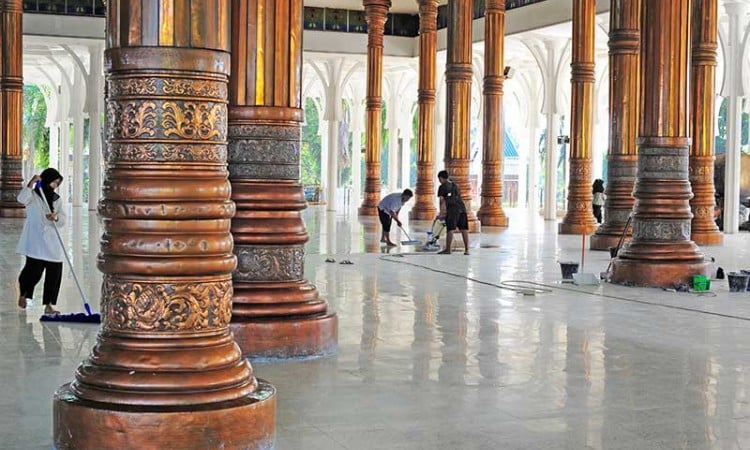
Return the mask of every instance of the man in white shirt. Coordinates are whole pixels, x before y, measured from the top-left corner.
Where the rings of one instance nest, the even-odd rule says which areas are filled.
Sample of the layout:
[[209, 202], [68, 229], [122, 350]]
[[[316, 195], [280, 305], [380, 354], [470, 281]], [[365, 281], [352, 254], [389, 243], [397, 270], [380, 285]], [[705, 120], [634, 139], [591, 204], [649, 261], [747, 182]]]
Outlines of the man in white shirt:
[[392, 222], [394, 219], [400, 228], [402, 224], [398, 217], [399, 211], [413, 196], [413, 192], [409, 189], [405, 189], [403, 192], [390, 194], [383, 198], [378, 205], [378, 209], [379, 217], [382, 227], [381, 242], [389, 246], [396, 246], [390, 239], [389, 235]]

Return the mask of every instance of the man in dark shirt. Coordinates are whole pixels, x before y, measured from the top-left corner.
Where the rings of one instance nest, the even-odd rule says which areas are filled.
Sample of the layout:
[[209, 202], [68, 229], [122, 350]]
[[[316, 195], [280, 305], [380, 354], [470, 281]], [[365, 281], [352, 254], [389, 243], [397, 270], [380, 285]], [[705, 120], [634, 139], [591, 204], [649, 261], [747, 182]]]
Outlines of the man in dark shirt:
[[438, 196], [440, 199], [440, 210], [445, 216], [447, 232], [446, 241], [446, 248], [438, 254], [450, 254], [453, 238], [453, 233], [458, 229], [461, 233], [465, 248], [464, 255], [469, 255], [468, 219], [466, 207], [460, 195], [460, 191], [458, 187], [454, 182], [450, 180], [448, 172], [444, 170], [438, 173], [438, 177], [440, 184], [438, 191]]

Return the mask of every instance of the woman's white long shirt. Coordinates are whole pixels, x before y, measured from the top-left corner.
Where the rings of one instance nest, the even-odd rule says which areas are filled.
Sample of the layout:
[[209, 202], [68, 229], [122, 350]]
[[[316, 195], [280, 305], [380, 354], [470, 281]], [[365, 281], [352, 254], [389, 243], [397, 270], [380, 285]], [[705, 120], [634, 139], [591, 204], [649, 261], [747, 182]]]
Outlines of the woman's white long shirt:
[[53, 222], [44, 217], [48, 212], [46, 205], [46, 200], [38, 196], [32, 189], [25, 185], [17, 196], [18, 202], [26, 206], [26, 218], [19, 242], [16, 249], [16, 253], [37, 259], [53, 262], [62, 262], [64, 258], [63, 249], [59, 241], [54, 228], [55, 225], [59, 227], [65, 224], [65, 215], [62, 210], [61, 199], [57, 199], [54, 203], [54, 209], [58, 216], [58, 222]]

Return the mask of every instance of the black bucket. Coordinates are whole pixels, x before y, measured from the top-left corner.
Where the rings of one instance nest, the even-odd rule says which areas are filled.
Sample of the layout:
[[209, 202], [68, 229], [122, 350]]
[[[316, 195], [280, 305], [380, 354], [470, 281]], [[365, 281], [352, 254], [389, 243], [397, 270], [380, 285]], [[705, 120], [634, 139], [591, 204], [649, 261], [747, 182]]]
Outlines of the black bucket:
[[748, 282], [750, 279], [750, 274], [737, 272], [729, 272], [727, 275], [729, 286], [730, 292], [745, 292], [748, 287]]
[[560, 262], [561, 271], [563, 280], [573, 280], [573, 274], [578, 273], [579, 263], [577, 262]]
[[[741, 270], [740, 272], [743, 274], [750, 275], [750, 270]], [[750, 291], [750, 279], [748, 282], [747, 291]]]

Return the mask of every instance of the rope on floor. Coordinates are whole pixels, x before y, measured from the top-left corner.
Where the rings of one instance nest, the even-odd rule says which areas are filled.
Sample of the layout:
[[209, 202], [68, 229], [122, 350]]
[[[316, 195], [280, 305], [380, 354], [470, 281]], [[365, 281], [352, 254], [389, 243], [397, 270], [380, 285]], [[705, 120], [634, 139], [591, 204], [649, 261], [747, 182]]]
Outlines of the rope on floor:
[[[471, 277], [409, 262], [403, 260], [404, 254], [382, 256], [378, 259], [388, 262], [406, 265], [453, 277], [460, 278], [480, 284], [500, 289], [509, 290], [527, 296], [532, 296], [543, 293], [551, 293], [555, 289], [574, 293], [583, 294], [614, 300], [681, 311], [739, 320], [750, 322], [750, 318], [728, 314], [681, 306], [656, 303], [625, 297], [588, 291], [560, 285], [553, 285], [526, 280], [510, 280], [502, 281], [498, 284], [481, 280]], [[715, 297], [716, 293], [701, 293], [695, 293], [699, 296], [710, 296]]]

